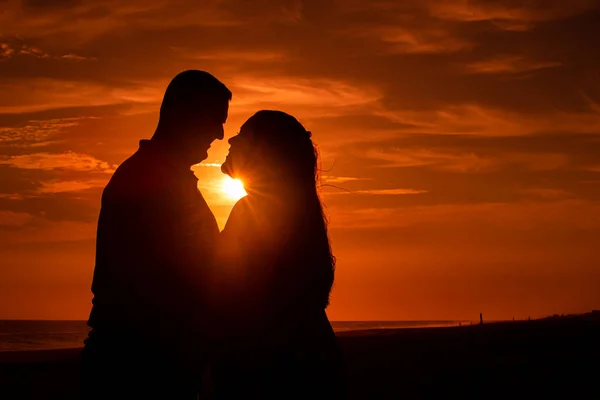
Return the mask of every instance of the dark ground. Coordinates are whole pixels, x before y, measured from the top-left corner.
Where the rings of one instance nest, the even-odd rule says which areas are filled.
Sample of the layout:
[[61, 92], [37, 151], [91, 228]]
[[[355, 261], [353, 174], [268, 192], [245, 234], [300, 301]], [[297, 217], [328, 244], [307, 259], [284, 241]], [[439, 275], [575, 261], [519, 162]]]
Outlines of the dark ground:
[[[479, 326], [346, 332], [338, 335], [346, 357], [351, 399], [400, 399], [453, 397], [485, 399], [496, 398], [536, 398], [600, 399], [600, 318], [589, 315], [522, 322], [487, 324]], [[0, 353], [0, 399], [74, 399], [77, 393], [78, 349], [21, 353]]]

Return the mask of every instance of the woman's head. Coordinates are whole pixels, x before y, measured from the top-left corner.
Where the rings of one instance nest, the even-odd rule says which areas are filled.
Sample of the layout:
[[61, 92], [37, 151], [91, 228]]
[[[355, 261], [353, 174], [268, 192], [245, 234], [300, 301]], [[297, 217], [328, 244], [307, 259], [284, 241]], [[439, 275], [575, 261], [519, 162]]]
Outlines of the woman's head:
[[317, 152], [311, 139], [311, 135], [295, 117], [280, 111], [265, 110], [257, 112], [242, 125], [239, 134], [229, 140], [231, 147], [228, 155], [222, 167], [222, 171], [234, 178], [241, 179], [249, 189], [274, 185], [276, 186], [290, 184], [296, 185], [305, 184], [315, 185], [317, 169]]
[[[317, 189], [318, 163], [318, 155], [310, 134], [296, 118], [283, 112], [267, 110], [258, 112], [244, 123], [238, 135], [230, 139], [230, 151], [222, 167], [222, 171], [232, 177], [243, 181], [248, 192], [248, 202], [257, 194], [274, 201], [263, 202], [259, 200], [253, 204], [255, 211], [263, 210], [269, 225], [277, 225], [277, 238], [286, 242], [279, 247], [284, 251], [279, 261], [288, 266], [279, 272], [290, 274], [283, 279], [290, 282], [312, 282], [305, 288], [307, 301], [318, 307], [326, 307], [329, 301], [329, 294], [333, 283], [335, 259], [332, 254], [327, 231], [327, 223]], [[298, 269], [290, 267], [298, 265]]]

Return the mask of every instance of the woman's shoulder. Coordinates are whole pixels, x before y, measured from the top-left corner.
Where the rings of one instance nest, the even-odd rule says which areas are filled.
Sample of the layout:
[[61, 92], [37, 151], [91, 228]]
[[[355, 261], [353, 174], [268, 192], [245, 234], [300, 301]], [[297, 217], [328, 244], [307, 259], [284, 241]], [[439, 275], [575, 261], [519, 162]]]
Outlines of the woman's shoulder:
[[233, 207], [227, 220], [224, 230], [224, 232], [235, 230], [246, 223], [247, 223], [247, 219], [251, 213], [249, 213], [249, 206], [247, 198], [245, 197], [239, 199]]
[[233, 218], [238, 218], [244, 216], [248, 214], [249, 208], [249, 202], [247, 196], [245, 196], [237, 201], [235, 205], [233, 207], [230, 214], [230, 219]]

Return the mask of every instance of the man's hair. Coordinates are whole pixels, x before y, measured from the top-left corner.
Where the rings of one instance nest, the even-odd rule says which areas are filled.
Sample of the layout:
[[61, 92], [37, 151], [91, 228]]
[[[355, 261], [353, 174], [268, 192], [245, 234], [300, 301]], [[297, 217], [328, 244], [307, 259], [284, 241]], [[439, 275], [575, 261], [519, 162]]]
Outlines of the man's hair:
[[223, 103], [232, 99], [232, 92], [220, 81], [208, 72], [197, 70], [187, 70], [180, 73], [172, 79], [167, 88], [164, 95], [160, 110], [160, 120], [167, 123], [170, 118], [184, 118], [191, 114], [200, 115], [204, 114], [208, 117], [219, 114], [223, 108]]

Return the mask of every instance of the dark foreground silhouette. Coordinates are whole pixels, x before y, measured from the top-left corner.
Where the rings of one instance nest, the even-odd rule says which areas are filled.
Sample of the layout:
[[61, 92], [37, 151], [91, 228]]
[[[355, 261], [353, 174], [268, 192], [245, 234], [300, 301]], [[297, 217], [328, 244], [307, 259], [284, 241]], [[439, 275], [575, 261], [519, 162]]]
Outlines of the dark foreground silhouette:
[[[348, 386], [350, 399], [394, 399], [447, 398], [454, 395], [469, 399], [534, 398], [600, 398], [600, 386], [597, 381], [598, 363], [600, 359], [600, 320], [587, 317], [554, 319], [479, 325], [449, 328], [434, 328], [347, 332], [338, 335], [345, 357], [349, 373]], [[0, 353], [0, 399], [76, 399], [78, 393], [79, 349], [15, 353]]]
[[212, 326], [206, 297], [208, 275], [219, 233], [216, 220], [197, 187], [197, 179], [189, 167], [207, 158], [207, 151], [214, 140], [223, 138], [223, 125], [227, 118], [229, 101], [232, 95], [225, 85], [208, 73], [196, 70], [179, 73], [167, 87], [161, 107], [158, 127], [150, 140], [142, 140], [138, 151], [120, 165], [103, 191], [97, 234], [95, 267], [92, 286], [93, 304], [88, 323], [91, 329], [83, 350], [82, 381], [82, 396], [86, 399], [162, 397], [176, 399], [193, 399], [198, 389], [198, 378], [207, 362], [208, 343], [206, 327]]

